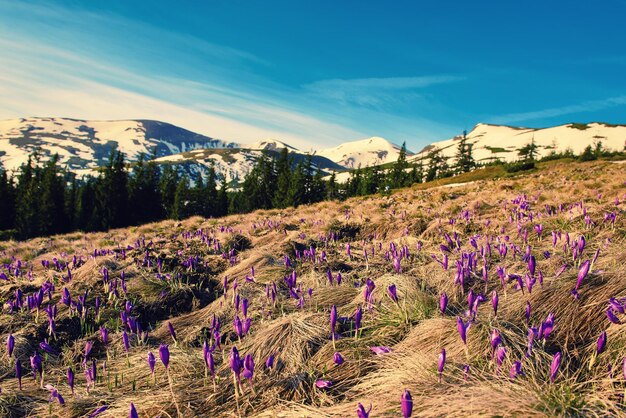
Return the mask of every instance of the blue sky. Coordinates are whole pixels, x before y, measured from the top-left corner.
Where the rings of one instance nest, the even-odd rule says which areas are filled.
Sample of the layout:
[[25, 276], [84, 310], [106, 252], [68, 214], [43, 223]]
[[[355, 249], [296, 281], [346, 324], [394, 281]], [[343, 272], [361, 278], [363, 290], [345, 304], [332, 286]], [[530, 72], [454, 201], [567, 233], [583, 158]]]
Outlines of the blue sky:
[[415, 150], [432, 141], [446, 139], [480, 122], [539, 127], [571, 122], [601, 121], [626, 124], [626, 24], [626, 1], [615, 0], [593, 3], [578, 1], [559, 2], [453, 1], [424, 2], [412, 1], [249, 1], [227, 0], [197, 2], [145, 1], [83, 1], [27, 2], [0, 0], [0, 119], [27, 116], [61, 116], [92, 119], [160, 119], [218, 138], [243, 141], [274, 138], [308, 149], [379, 135]]

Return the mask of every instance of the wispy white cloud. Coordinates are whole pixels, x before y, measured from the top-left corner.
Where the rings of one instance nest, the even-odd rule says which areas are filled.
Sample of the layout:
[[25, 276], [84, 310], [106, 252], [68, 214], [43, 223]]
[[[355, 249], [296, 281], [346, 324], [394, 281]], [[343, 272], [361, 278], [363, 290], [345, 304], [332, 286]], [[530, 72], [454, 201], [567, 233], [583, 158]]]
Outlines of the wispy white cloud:
[[426, 88], [433, 85], [450, 83], [463, 80], [464, 77], [448, 75], [433, 75], [429, 76], [401, 77], [347, 79], [333, 79], [317, 81], [303, 86], [304, 89], [317, 96], [346, 103], [375, 106], [404, 97], [400, 93], [408, 94], [413, 97], [420, 96], [414, 91]]
[[574, 114], [594, 112], [622, 105], [626, 105], [626, 95], [622, 95], [599, 100], [591, 100], [576, 104], [559, 107], [549, 108], [535, 111], [507, 114], [495, 117], [488, 120], [492, 123], [498, 123], [505, 124], [536, 120], [567, 115]]
[[[256, 55], [111, 14], [98, 14], [83, 10], [66, 9], [44, 4], [35, 5], [16, 2], [0, 2], [0, 119], [27, 116], [60, 116], [87, 119], [160, 119], [213, 137], [244, 142], [270, 137], [290, 142], [301, 148], [323, 147], [375, 135], [385, 136], [399, 143], [406, 138], [420, 137], [424, 141], [440, 137], [445, 127], [424, 119], [400, 116], [381, 105], [395, 100], [422, 101], [420, 90], [436, 84], [455, 82], [463, 78], [452, 76], [396, 77], [321, 81], [300, 87], [289, 87], [259, 76], [258, 68], [271, 68], [271, 63]], [[12, 26], [2, 24], [20, 18], [22, 25]]]

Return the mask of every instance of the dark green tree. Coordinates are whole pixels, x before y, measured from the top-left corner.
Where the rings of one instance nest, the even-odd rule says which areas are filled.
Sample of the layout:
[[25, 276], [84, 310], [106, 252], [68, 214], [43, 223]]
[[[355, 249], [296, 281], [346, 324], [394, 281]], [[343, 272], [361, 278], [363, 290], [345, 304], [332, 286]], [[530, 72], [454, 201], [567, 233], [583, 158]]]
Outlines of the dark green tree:
[[518, 155], [522, 161], [528, 161], [530, 162], [535, 161], [538, 154], [538, 148], [533, 138], [530, 143], [526, 145], [518, 150]]
[[476, 164], [472, 152], [473, 144], [468, 142], [466, 134], [466, 131], [464, 131], [463, 136], [459, 142], [457, 147], [456, 162], [456, 174], [465, 173], [471, 171], [476, 167]]
[[399, 153], [398, 158], [391, 169], [390, 176], [389, 186], [392, 188], [397, 188], [405, 186], [407, 182], [407, 170], [409, 166], [406, 160], [406, 142], [404, 142]]
[[15, 189], [12, 180], [4, 169], [0, 168], [0, 231], [5, 230], [12, 230], [15, 226]]
[[276, 187], [272, 203], [275, 208], [284, 208], [290, 205], [289, 195], [292, 179], [292, 162], [287, 148], [283, 148], [276, 163]]

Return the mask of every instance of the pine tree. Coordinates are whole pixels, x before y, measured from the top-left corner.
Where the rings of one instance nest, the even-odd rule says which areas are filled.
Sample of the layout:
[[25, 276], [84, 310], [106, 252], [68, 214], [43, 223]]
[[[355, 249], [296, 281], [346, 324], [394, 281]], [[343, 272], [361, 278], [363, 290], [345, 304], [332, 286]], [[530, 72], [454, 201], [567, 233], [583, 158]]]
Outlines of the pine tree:
[[77, 191], [76, 206], [75, 224], [78, 229], [85, 231], [95, 231], [100, 229], [101, 222], [97, 217], [96, 197], [97, 181], [94, 177], [90, 177], [82, 182]]
[[224, 180], [223, 178], [222, 183], [217, 195], [217, 199], [215, 207], [215, 217], [223, 216], [227, 215], [229, 210], [228, 184], [225, 178]]
[[179, 182], [179, 176], [177, 171], [169, 164], [164, 167], [161, 177], [159, 186], [161, 207], [161, 209], [163, 214], [168, 218], [173, 219], [175, 218], [174, 211], [174, 203], [177, 186]]
[[518, 156], [519, 156], [521, 160], [530, 162], [535, 161], [537, 154], [538, 154], [537, 147], [533, 138], [530, 143], [529, 143], [520, 149], [518, 151]]
[[58, 155], [54, 155], [42, 168], [35, 169], [39, 174], [35, 177], [36, 181], [35, 188], [39, 197], [38, 202], [38, 222], [37, 235], [49, 235], [67, 231], [68, 223], [65, 211], [65, 182], [61, 172], [58, 170]]
[[472, 153], [473, 144], [468, 142], [466, 134], [466, 131], [464, 131], [462, 139], [460, 140], [457, 148], [456, 163], [456, 170], [457, 174], [464, 173], [471, 171], [477, 166], [474, 159]]
[[213, 217], [217, 216], [218, 195], [217, 184], [217, 175], [215, 169], [213, 165], [211, 165], [208, 172], [207, 177], [207, 182], [205, 188], [205, 192], [204, 196], [205, 202], [205, 212], [204, 216], [209, 217]]
[[16, 203], [15, 228], [20, 239], [24, 239], [36, 236], [39, 232], [38, 210], [39, 206], [38, 191], [36, 187], [35, 169], [33, 159], [38, 159], [34, 154], [28, 157], [27, 163], [22, 164], [19, 170], [16, 193]]
[[14, 229], [15, 213], [15, 192], [12, 181], [8, 176], [6, 171], [0, 167], [0, 231]]
[[325, 199], [327, 192], [326, 187], [326, 183], [323, 179], [323, 174], [321, 170], [317, 169], [312, 181], [311, 190], [311, 202], [313, 203], [322, 201]]
[[306, 169], [304, 163], [304, 161], [300, 161], [295, 168], [292, 178], [290, 187], [288, 195], [289, 206], [293, 206], [296, 207], [302, 204], [306, 203], [306, 199], [307, 195], [306, 190]]
[[189, 217], [189, 207], [188, 209], [190, 191], [189, 188], [189, 181], [187, 176], [183, 176], [179, 181], [175, 192], [175, 196], [172, 211], [173, 218], [179, 220]]
[[404, 142], [399, 153], [398, 158], [396, 162], [393, 166], [390, 173], [390, 187], [395, 188], [402, 187], [406, 185], [407, 175], [406, 171], [408, 167], [408, 164], [406, 160], [406, 142]]
[[443, 158], [438, 150], [434, 150], [428, 154], [429, 163], [426, 175], [426, 181], [432, 181], [437, 178], [438, 174], [440, 174], [442, 166]]
[[326, 190], [327, 191], [326, 195], [326, 199], [329, 200], [334, 200], [338, 198], [339, 198], [339, 191], [338, 186], [336, 180], [336, 173], [333, 171], [327, 183]]
[[292, 162], [287, 148], [283, 148], [276, 163], [276, 187], [272, 203], [275, 208], [284, 208], [289, 206], [289, 192], [292, 180]]
[[110, 155], [109, 160], [97, 182], [96, 195], [96, 220], [99, 220], [100, 225], [97, 229], [106, 230], [112, 228], [127, 226], [130, 220], [128, 208], [128, 174], [125, 169], [124, 157], [121, 152], [113, 150]]
[[145, 162], [145, 155], [141, 154], [138, 160], [133, 166], [132, 175], [129, 180], [129, 197], [130, 205], [133, 209], [133, 216], [131, 220], [133, 224], [141, 224], [155, 221], [163, 217], [163, 212], [159, 187], [160, 179], [159, 169], [153, 160]]

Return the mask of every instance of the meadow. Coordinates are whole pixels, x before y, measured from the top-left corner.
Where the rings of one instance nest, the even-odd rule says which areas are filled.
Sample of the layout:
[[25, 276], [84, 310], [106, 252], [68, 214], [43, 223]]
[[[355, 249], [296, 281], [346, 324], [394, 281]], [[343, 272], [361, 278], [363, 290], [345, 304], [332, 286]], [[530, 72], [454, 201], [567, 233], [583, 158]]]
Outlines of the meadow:
[[540, 165], [537, 170], [509, 175], [487, 168], [438, 183], [420, 184], [392, 193], [212, 219], [195, 217], [97, 233], [74, 233], [18, 242], [0, 242], [0, 355], [0, 415], [8, 417], [373, 417], [509, 416], [532, 417], [573, 416], [626, 416], [626, 164], [602, 162], [556, 162]]

